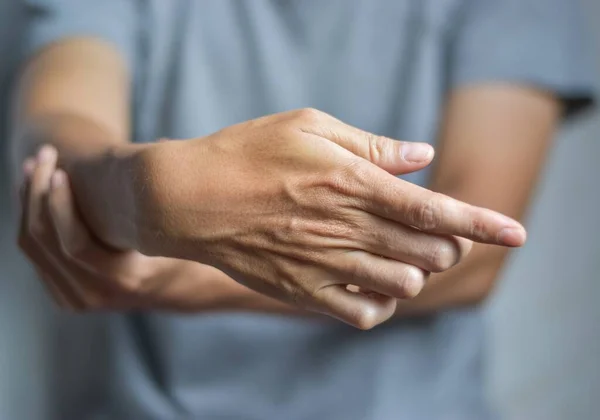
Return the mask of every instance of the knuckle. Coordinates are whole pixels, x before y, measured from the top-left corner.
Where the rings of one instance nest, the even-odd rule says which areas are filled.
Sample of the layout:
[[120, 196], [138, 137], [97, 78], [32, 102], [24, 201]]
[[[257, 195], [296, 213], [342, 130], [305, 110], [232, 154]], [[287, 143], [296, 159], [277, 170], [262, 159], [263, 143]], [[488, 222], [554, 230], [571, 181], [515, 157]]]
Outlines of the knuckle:
[[358, 191], [365, 188], [365, 183], [370, 177], [369, 171], [366, 167], [365, 162], [359, 159], [352, 159], [325, 177], [324, 181], [328, 191], [327, 192], [328, 196], [331, 196], [331, 193], [340, 194], [346, 197], [355, 197]]
[[142, 293], [144, 287], [145, 281], [142, 277], [132, 276], [121, 276], [116, 279], [116, 284], [120, 293], [126, 296], [136, 296]]
[[447, 240], [441, 240], [432, 247], [428, 257], [431, 271], [438, 272], [446, 271], [455, 265], [459, 256], [455, 246]]
[[323, 112], [311, 107], [306, 107], [308, 108], [303, 108], [296, 111], [295, 117], [300, 121], [304, 123], [311, 124], [315, 124], [322, 120], [325, 114]]
[[369, 330], [373, 328], [377, 325], [377, 316], [376, 311], [374, 308], [366, 306], [359, 306], [353, 312], [351, 321], [354, 326], [359, 329], [364, 330]]
[[[360, 233], [361, 227], [356, 217], [349, 215], [341, 215], [337, 218], [331, 218], [330, 220], [316, 221], [307, 221], [295, 226], [289, 222], [288, 226], [289, 232], [293, 232], [298, 235], [309, 235], [301, 240], [308, 245], [312, 240], [311, 238], [326, 238], [331, 241], [335, 241], [340, 247], [352, 247], [356, 242], [356, 238]], [[327, 256], [318, 252], [302, 249], [302, 255], [306, 255], [310, 260], [316, 263], [323, 262], [323, 259], [328, 260]]]
[[443, 222], [443, 212], [437, 192], [434, 196], [426, 200], [415, 205], [412, 210], [412, 216], [415, 223], [421, 228], [426, 231], [434, 230], [440, 227]]
[[361, 237], [366, 236], [362, 229], [364, 229], [359, 223], [357, 219], [350, 216], [347, 216], [343, 222], [332, 222], [328, 223], [327, 228], [323, 230], [329, 238], [333, 238], [341, 242], [339, 244], [347, 244], [347, 246], [354, 246], [357, 241], [357, 237]]
[[381, 162], [382, 158], [389, 154], [390, 150], [389, 149], [392, 144], [383, 137], [377, 135], [372, 133], [366, 133], [369, 155], [369, 160], [372, 162]]
[[365, 177], [372, 175], [369, 170], [368, 165], [363, 159], [357, 158], [356, 159], [352, 159], [345, 164], [342, 171], [344, 175], [353, 181], [365, 179]]
[[471, 218], [471, 219], [469, 223], [469, 233], [474, 237], [484, 237], [486, 232], [486, 225], [480, 218], [476, 217]]
[[348, 279], [348, 283], [353, 284], [357, 284], [365, 275], [367, 268], [364, 266], [369, 263], [367, 263], [360, 258], [350, 258], [346, 263], [344, 269], [346, 278]]

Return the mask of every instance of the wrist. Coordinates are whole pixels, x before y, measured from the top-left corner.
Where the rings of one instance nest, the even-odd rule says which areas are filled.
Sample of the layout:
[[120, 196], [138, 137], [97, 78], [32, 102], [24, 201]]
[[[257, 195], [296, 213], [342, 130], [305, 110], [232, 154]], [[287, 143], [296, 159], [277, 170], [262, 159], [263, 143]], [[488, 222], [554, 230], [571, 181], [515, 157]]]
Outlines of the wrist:
[[205, 257], [196, 239], [202, 229], [202, 224], [197, 222], [204, 219], [205, 188], [208, 181], [206, 175], [212, 173], [207, 142], [201, 139], [181, 141], [174, 140], [154, 143], [133, 153], [133, 182], [136, 235], [136, 249], [147, 255], [186, 259], [204, 263], [210, 262]]
[[170, 211], [171, 201], [177, 197], [177, 179], [181, 179], [184, 172], [181, 155], [178, 146], [183, 142], [166, 141], [153, 143], [129, 145], [129, 147], [112, 149], [109, 154], [110, 171], [116, 174], [116, 178], [125, 178], [127, 185], [128, 208], [132, 210], [128, 218], [131, 230], [130, 234], [133, 238], [133, 247], [143, 253], [150, 256], [179, 257], [172, 249], [167, 249], [166, 244], [173, 245], [173, 238], [169, 229]]

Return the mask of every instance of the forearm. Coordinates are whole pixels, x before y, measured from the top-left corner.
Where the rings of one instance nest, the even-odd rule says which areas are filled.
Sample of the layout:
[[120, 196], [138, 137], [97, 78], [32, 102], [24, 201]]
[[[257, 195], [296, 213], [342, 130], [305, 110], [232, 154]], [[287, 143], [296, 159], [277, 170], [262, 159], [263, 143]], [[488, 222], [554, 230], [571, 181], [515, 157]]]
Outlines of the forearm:
[[33, 156], [42, 144], [51, 144], [59, 151], [60, 165], [70, 174], [76, 198], [83, 216], [97, 236], [110, 245], [120, 248], [130, 248], [133, 240], [130, 221], [133, 213], [132, 202], [132, 180], [127, 168], [138, 146], [130, 145], [130, 80], [125, 63], [117, 51], [108, 44], [94, 38], [76, 37], [66, 39], [51, 45], [32, 57], [23, 70], [15, 92], [11, 120], [11, 156], [14, 180], [18, 182], [21, 176], [21, 167], [24, 159]]
[[[14, 141], [15, 160], [20, 161], [43, 144], [52, 144], [59, 152], [61, 166], [70, 174], [75, 196], [83, 217], [92, 231], [104, 243], [117, 248], [136, 248], [138, 235], [135, 223], [138, 204], [135, 200], [136, 194], [136, 178], [140, 175], [131, 172], [138, 166], [135, 162], [144, 146], [130, 144], [113, 136], [105, 129], [84, 118], [74, 115], [53, 115], [42, 118], [32, 118], [22, 125], [19, 136]], [[161, 300], [168, 303], [170, 294], [177, 303], [177, 310], [188, 307], [196, 311], [199, 307], [212, 311], [246, 311], [298, 316], [315, 316], [308, 312], [258, 293], [239, 284], [223, 273], [209, 266], [187, 261], [180, 261], [170, 284], [162, 293]], [[481, 286], [489, 284], [496, 273], [502, 258], [501, 249], [482, 245], [475, 248], [467, 260], [457, 267], [443, 274], [435, 274], [420, 295], [412, 300], [398, 300], [397, 316], [412, 316], [425, 314], [456, 306], [477, 303], [486, 293]], [[188, 279], [198, 279], [203, 286], [197, 290], [182, 290], [191, 285], [195, 288], [199, 283]]]

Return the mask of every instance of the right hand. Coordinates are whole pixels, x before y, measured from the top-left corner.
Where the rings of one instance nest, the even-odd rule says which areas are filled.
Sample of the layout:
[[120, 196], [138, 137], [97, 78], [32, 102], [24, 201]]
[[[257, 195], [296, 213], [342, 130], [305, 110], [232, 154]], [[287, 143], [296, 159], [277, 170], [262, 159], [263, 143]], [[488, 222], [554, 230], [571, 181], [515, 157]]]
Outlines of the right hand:
[[[394, 314], [396, 298], [410, 298], [420, 293], [429, 273], [447, 270], [464, 258], [471, 246], [471, 240], [508, 246], [521, 246], [525, 239], [525, 231], [519, 223], [495, 212], [466, 204], [399, 179], [394, 176], [423, 168], [431, 162], [433, 151], [428, 145], [395, 141], [364, 132], [321, 112], [309, 109], [276, 114], [232, 126], [205, 138], [189, 141], [171, 141], [154, 145], [143, 151], [139, 191], [138, 246], [142, 253], [189, 259], [214, 266], [241, 283], [257, 291], [314, 311], [325, 313], [360, 328], [371, 328]], [[348, 285], [375, 292], [371, 294], [356, 293], [348, 290]]]

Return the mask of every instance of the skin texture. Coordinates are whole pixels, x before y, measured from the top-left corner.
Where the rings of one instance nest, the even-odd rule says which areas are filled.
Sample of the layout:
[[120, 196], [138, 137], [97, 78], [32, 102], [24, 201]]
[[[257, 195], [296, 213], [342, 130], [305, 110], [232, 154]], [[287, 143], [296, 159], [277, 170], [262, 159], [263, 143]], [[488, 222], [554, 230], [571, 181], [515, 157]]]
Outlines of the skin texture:
[[[397, 313], [426, 312], [471, 301], [475, 287], [448, 287], [454, 280], [449, 269], [465, 258], [473, 240], [519, 247], [526, 237], [521, 225], [507, 218], [399, 180], [392, 175], [417, 170], [430, 163], [433, 154], [427, 145], [419, 149], [360, 131], [316, 110], [301, 110], [270, 116], [230, 127], [203, 139], [140, 146], [127, 144], [127, 74], [115, 51], [100, 42], [77, 38], [51, 47], [31, 62], [24, 75], [17, 104], [14, 162], [24, 162], [23, 215], [20, 243], [59, 303], [77, 309], [172, 309], [190, 311], [225, 309], [255, 310], [280, 313], [323, 312], [360, 328], [371, 328]], [[556, 103], [542, 95], [517, 89], [509, 97], [533, 96], [530, 106], [550, 123]], [[465, 116], [459, 96], [447, 120], [443, 145], [464, 126], [449, 124]], [[530, 178], [514, 178], [527, 184], [519, 198], [501, 210], [520, 215], [537, 170], [533, 168]], [[457, 160], [442, 157], [435, 178], [456, 179]], [[484, 260], [498, 264], [505, 253], [478, 251], [479, 257], [465, 266], [479, 267]], [[430, 272], [444, 272], [420, 296], [409, 302], [422, 288]], [[460, 182], [438, 188], [460, 196]], [[49, 144], [33, 159], [24, 160], [42, 144]], [[360, 287], [363, 293], [347, 291], [348, 284]], [[450, 289], [450, 298], [444, 298], [443, 288]], [[81, 101], [88, 95], [102, 100]], [[468, 154], [472, 148], [458, 145]], [[474, 201], [469, 193], [462, 199]]]

